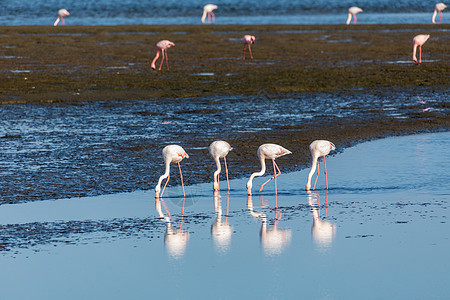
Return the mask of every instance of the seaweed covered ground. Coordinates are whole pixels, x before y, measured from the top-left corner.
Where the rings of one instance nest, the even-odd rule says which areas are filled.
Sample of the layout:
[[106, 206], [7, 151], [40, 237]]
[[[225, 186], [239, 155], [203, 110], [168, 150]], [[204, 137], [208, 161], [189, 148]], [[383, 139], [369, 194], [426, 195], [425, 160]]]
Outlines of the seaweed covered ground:
[[[261, 143], [271, 142], [281, 144], [294, 153], [279, 160], [283, 171], [306, 167], [309, 162], [308, 144], [315, 139], [329, 139], [337, 145], [339, 151], [358, 142], [386, 136], [450, 130], [448, 93], [450, 44], [449, 25], [398, 25], [316, 26], [298, 25], [148, 26], [132, 26], [0, 27], [1, 45], [0, 126], [0, 202], [6, 203], [102, 194], [153, 188], [163, 168], [161, 148], [168, 143], [181, 144], [192, 157], [183, 163], [187, 183], [211, 181], [213, 166], [206, 148], [214, 139], [226, 139], [234, 148], [228, 160], [232, 177], [244, 177], [257, 169], [256, 150]], [[152, 71], [149, 65], [155, 54], [155, 43], [167, 38], [177, 45], [168, 50], [170, 70]], [[412, 37], [421, 33], [431, 34], [430, 40], [423, 46], [422, 65], [412, 63]], [[256, 43], [252, 48], [255, 60], [242, 59], [243, 46], [240, 41], [244, 34], [256, 35]]]

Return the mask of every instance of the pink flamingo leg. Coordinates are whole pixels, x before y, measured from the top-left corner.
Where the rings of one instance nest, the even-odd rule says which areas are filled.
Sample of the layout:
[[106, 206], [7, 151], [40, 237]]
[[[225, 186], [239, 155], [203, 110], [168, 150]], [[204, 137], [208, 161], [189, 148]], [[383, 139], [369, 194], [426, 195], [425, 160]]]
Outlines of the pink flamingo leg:
[[212, 17], [212, 22], [215, 23], [215, 15], [212, 11], [211, 13]]
[[224, 157], [224, 161], [226, 172], [227, 183], [228, 187], [228, 191], [230, 191], [230, 187], [229, 182], [228, 172], [226, 160], [226, 157]]
[[250, 44], [248, 44], [249, 51], [251, 55], [251, 59], [253, 59], [253, 57]]
[[443, 15], [443, 14], [440, 10], [439, 15], [439, 23], [441, 23]]
[[243, 58], [245, 61], [245, 53], [246, 47], [244, 44], [243, 53]]
[[170, 179], [170, 165], [169, 167], [169, 174], [163, 189], [161, 194], [160, 196], [162, 199], [162, 196], [167, 185]]
[[[281, 172], [277, 165], [275, 161], [273, 159], [274, 171], [274, 176], [261, 185], [259, 192], [261, 192], [263, 188], [263, 186], [272, 180], [275, 179], [275, 193], [276, 191], [276, 177], [280, 175], [281, 173]], [[278, 172], [279, 173], [275, 172], [275, 167], [277, 168]]]
[[162, 58], [161, 63], [159, 69], [160, 71], [161, 69], [164, 61], [165, 55], [165, 50], [163, 49], [161, 50], [162, 56]]
[[421, 63], [421, 54], [422, 50], [421, 52], [421, 46], [419, 46], [419, 63]]
[[61, 24], [64, 25], [65, 25], [65, 22], [64, 17], [61, 17]]
[[354, 24], [356, 24], [357, 20], [357, 19], [356, 15], [353, 15], [354, 19]]
[[327, 171], [325, 157], [323, 157], [324, 163], [324, 170], [325, 168], [324, 172], [326, 181], [326, 189], [328, 190], [327, 174]]
[[166, 67], [168, 71], [169, 69], [168, 60], [168, 56], [166, 52], [165, 56], [166, 62]]
[[[183, 193], [183, 197], [185, 197], [185, 192], [184, 187], [183, 178], [181, 170], [180, 164], [178, 161], [178, 164], [180, 175], [182, 185]], [[184, 202], [184, 199], [183, 200]]]
[[315, 188], [320, 172], [319, 161], [317, 158], [317, 174], [313, 189], [314, 191], [315, 189]]

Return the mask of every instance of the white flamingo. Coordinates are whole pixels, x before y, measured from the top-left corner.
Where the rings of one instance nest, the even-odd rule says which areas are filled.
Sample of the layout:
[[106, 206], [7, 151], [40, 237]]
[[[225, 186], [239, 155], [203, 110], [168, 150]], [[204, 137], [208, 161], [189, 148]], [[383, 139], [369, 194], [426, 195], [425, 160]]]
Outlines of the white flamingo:
[[323, 156], [325, 169], [326, 188], [328, 189], [327, 176], [327, 171], [326, 167], [325, 156], [329, 154], [331, 150], [335, 150], [335, 145], [331, 142], [324, 140], [316, 140], [311, 143], [309, 147], [312, 158], [312, 166], [308, 176], [308, 178], [306, 186], [306, 190], [309, 191], [311, 187], [311, 179], [317, 167], [318, 171], [317, 170], [317, 175], [313, 189], [314, 191], [320, 172], [318, 159]]
[[242, 38], [242, 42], [244, 43], [243, 53], [244, 52], [243, 58], [245, 61], [245, 53], [246, 47], [247, 45], [251, 56], [251, 59], [253, 59], [253, 56], [251, 51], [251, 47], [250, 45], [255, 43], [255, 36], [250, 35], [246, 35]]
[[[188, 154], [185, 151], [181, 146], [177, 145], [168, 145], [163, 149], [162, 153], [164, 158], [165, 164], [165, 173], [160, 177], [157, 185], [155, 188], [155, 198], [162, 197], [164, 191], [170, 179], [170, 163], [177, 163], [179, 169], [182, 186], [183, 192], [183, 196], [185, 197], [183, 178], [181, 170], [180, 163], [184, 158], [189, 158]], [[163, 191], [159, 195], [161, 188], [161, 183], [166, 177], [167, 180], [164, 186]]]
[[216, 22], [215, 21], [215, 16], [213, 12], [213, 10], [217, 9], [219, 7], [216, 5], [212, 4], [208, 4], [204, 6], [203, 10], [203, 14], [201, 19], [202, 23], [205, 23], [206, 21], [206, 17], [208, 17], [208, 23], [211, 23], [211, 16], [212, 18], [212, 23]]
[[58, 26], [57, 25], [61, 19], [61, 25], [65, 25], [65, 22], [64, 17], [70, 15], [70, 13], [65, 9], [60, 9], [58, 12], [56, 21], [54, 22], [54, 26]]
[[215, 191], [219, 190], [219, 175], [221, 171], [220, 157], [221, 158], [223, 158], [225, 166], [227, 182], [228, 186], [228, 190], [230, 190], [229, 180], [228, 175], [228, 170], [226, 160], [226, 156], [232, 148], [230, 144], [228, 142], [224, 141], [215, 141], [211, 143], [209, 147], [209, 151], [216, 163], [217, 169], [214, 173], [214, 182], [213, 187], [214, 191]]
[[348, 18], [346, 22], [347, 25], [350, 24], [353, 15], [354, 21], [353, 23], [356, 24], [357, 20], [356, 14], [362, 12], [363, 10], [361, 8], [357, 7], [353, 6], [355, 7], [350, 7], [348, 11]]
[[162, 53], [162, 58], [159, 70], [161, 70], [164, 60], [165, 58], [166, 60], [166, 64], [167, 70], [169, 70], [168, 59], [168, 57], [166, 51], [169, 48], [176, 45], [174, 43], [168, 40], [160, 40], [156, 45], [156, 51], [157, 49], [156, 55], [151, 64], [151, 68], [154, 70], [156, 70], [156, 66], [155, 64], [158, 58], [159, 58], [160, 52]]
[[247, 183], [246, 188], [247, 186], [248, 195], [251, 195], [252, 183], [254, 177], [261, 176], [265, 175], [266, 168], [265, 159], [271, 159], [273, 163], [274, 171], [274, 176], [261, 185], [259, 192], [263, 191], [262, 190], [264, 185], [273, 179], [275, 179], [275, 193], [277, 193], [276, 178], [278, 176], [282, 173], [275, 162], [275, 159], [288, 154], [291, 154], [292, 152], [279, 145], [275, 144], [263, 144], [258, 148], [257, 153], [258, 157], [260, 160], [261, 167], [261, 171], [251, 174], [250, 178]]
[[432, 23], [434, 24], [436, 23], [435, 20], [436, 15], [439, 13], [439, 23], [441, 23], [443, 15], [442, 11], [447, 7], [444, 3], [438, 3], [435, 5], [435, 9], [432, 18]]
[[430, 35], [426, 35], [423, 34], [419, 35], [418, 35], [413, 38], [413, 56], [412, 54], [413, 61], [417, 62], [416, 52], [417, 48], [418, 46], [419, 48], [419, 59], [418, 63], [420, 64], [421, 63], [421, 59], [422, 45], [429, 39]]

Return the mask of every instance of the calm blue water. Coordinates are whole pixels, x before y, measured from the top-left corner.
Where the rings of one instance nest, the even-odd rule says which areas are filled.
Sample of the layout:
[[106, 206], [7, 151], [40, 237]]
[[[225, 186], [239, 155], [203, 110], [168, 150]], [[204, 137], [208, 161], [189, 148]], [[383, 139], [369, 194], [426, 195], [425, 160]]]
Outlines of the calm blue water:
[[[345, 24], [348, 7], [356, 5], [363, 8], [364, 12], [358, 15], [358, 23], [362, 24], [405, 23], [431, 23], [431, 18], [434, 8], [435, 1], [413, 1], [401, 0], [397, 1], [385, 0], [378, 1], [366, 0], [353, 1], [323, 0], [229, 0], [222, 1], [174, 0], [155, 1], [147, 0], [138, 1], [134, 0], [99, 0], [95, 1], [87, 0], [68, 1], [54, 0], [45, 1], [39, 0], [12, 0], [0, 2], [0, 25], [52, 25], [55, 19], [58, 9], [65, 8], [72, 14], [66, 18], [67, 25], [108, 25], [131, 24], [200, 24], [203, 6], [208, 3], [215, 3], [220, 7], [215, 11], [217, 24]], [[447, 22], [444, 14], [443, 22]]]

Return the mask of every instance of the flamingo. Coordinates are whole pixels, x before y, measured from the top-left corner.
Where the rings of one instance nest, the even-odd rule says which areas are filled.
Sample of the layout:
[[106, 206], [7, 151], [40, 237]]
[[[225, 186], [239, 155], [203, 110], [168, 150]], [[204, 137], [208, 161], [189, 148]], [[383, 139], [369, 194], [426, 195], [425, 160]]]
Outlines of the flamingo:
[[251, 174], [250, 178], [247, 183], [246, 188], [247, 186], [248, 195], [251, 195], [252, 182], [254, 177], [261, 176], [265, 174], [266, 168], [265, 159], [271, 159], [273, 163], [274, 171], [274, 176], [261, 185], [259, 192], [263, 191], [262, 190], [264, 185], [273, 179], [275, 179], [275, 193], [277, 193], [276, 178], [278, 176], [282, 173], [275, 162], [275, 159], [288, 154], [293, 153], [279, 145], [275, 144], [263, 144], [258, 148], [257, 153], [258, 157], [260, 160], [261, 167], [261, 171]]
[[206, 21], [206, 16], [208, 16], [208, 23], [211, 23], [211, 15], [212, 17], [212, 23], [216, 22], [215, 21], [215, 16], [213, 12], [213, 10], [217, 9], [219, 7], [216, 5], [212, 4], [208, 4], [204, 6], [203, 10], [203, 14], [201, 19], [202, 23], [205, 23]]
[[[160, 177], [157, 185], [155, 188], [155, 197], [157, 198], [162, 197], [165, 188], [166, 188], [167, 184], [170, 179], [170, 163], [177, 163], [179, 169], [183, 192], [183, 196], [185, 197], [185, 193], [184, 189], [183, 178], [181, 170], [180, 163], [184, 158], [189, 158], [188, 154], [185, 151], [181, 146], [177, 145], [169, 145], [163, 148], [162, 154], [164, 158], [165, 164], [165, 173]], [[161, 184], [165, 178], [168, 178], [161, 193], [161, 195], [159, 195]]]
[[441, 23], [442, 18], [443, 14], [442, 12], [447, 6], [443, 3], [438, 3], [435, 5], [435, 9], [432, 18], [432, 23], [435, 24], [435, 18], [437, 14], [438, 12], [439, 14], [439, 23]]
[[424, 43], [429, 39], [430, 35], [428, 35], [420, 34], [422, 35], [418, 35], [413, 38], [413, 61], [417, 63], [416, 52], [418, 46], [419, 48], [419, 65], [421, 62], [421, 52], [422, 52], [421, 48]]
[[355, 7], [350, 7], [348, 11], [348, 18], [346, 22], [347, 25], [351, 23], [350, 22], [353, 15], [354, 20], [354, 24], [356, 24], [357, 20], [356, 14], [362, 12], [363, 10], [361, 8], [357, 7], [353, 6]]
[[168, 59], [168, 57], [166, 51], [169, 48], [176, 45], [172, 42], [167, 40], [160, 40], [156, 45], [156, 51], [157, 49], [156, 55], [151, 64], [151, 68], [154, 70], [156, 70], [156, 68], [155, 64], [158, 58], [159, 58], [160, 52], [162, 52], [162, 60], [160, 66], [158, 70], [161, 70], [163, 62], [164, 62], [164, 57], [166, 60], [166, 64], [167, 70], [169, 70]]
[[320, 173], [318, 159], [323, 156], [325, 168], [326, 188], [328, 191], [327, 175], [327, 171], [326, 167], [325, 156], [329, 154], [331, 150], [335, 150], [335, 146], [332, 142], [324, 140], [316, 140], [311, 143], [309, 147], [312, 158], [312, 166], [308, 176], [308, 178], [306, 186], [306, 190], [309, 191], [311, 186], [311, 178], [315, 171], [317, 166], [318, 170], [317, 175], [313, 189], [314, 190]]
[[249, 35], [245, 35], [242, 40], [242, 41], [244, 44], [244, 48], [243, 50], [244, 54], [243, 58], [245, 61], [245, 51], [247, 44], [251, 57], [252, 60], [253, 58], [251, 50], [251, 46], [250, 45], [255, 43], [255, 36]]
[[56, 21], [54, 22], [54, 26], [58, 26], [57, 25], [61, 19], [61, 24], [64, 25], [65, 25], [65, 22], [64, 17], [70, 15], [70, 13], [65, 9], [60, 9], [58, 12]]
[[226, 160], [226, 156], [232, 148], [228, 142], [224, 141], [215, 141], [211, 143], [209, 147], [209, 151], [216, 163], [217, 169], [214, 173], [214, 182], [213, 187], [214, 191], [218, 191], [219, 189], [219, 175], [221, 171], [220, 157], [221, 158], [223, 158], [225, 166], [227, 182], [228, 186], [228, 190], [230, 190], [229, 182], [227, 165]]

